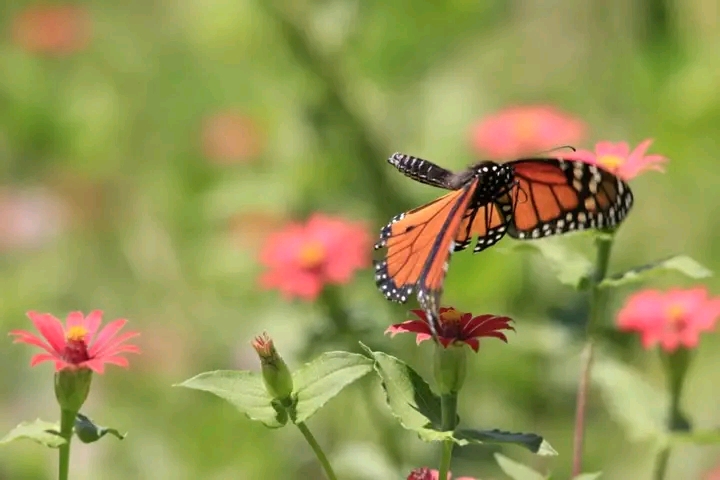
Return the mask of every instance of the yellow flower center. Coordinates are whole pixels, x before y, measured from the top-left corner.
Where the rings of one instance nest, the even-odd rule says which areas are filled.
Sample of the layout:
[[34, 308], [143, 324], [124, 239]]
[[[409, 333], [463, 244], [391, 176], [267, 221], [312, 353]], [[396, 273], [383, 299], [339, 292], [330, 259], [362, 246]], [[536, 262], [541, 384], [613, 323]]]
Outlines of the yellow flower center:
[[310, 269], [319, 267], [325, 259], [325, 249], [322, 243], [317, 241], [313, 241], [305, 244], [301, 249], [299, 253], [299, 261], [302, 267], [305, 268]]
[[85, 327], [80, 325], [77, 325], [72, 327], [67, 331], [65, 335], [67, 341], [84, 341], [88, 331]]
[[525, 116], [523, 116], [516, 121], [514, 127], [515, 133], [519, 141], [523, 141], [531, 139], [534, 136], [537, 129], [537, 122], [532, 118]]
[[442, 313], [441, 318], [443, 324], [455, 324], [459, 323], [462, 317], [461, 313], [455, 309], [450, 309]]
[[676, 304], [670, 305], [667, 309], [667, 314], [670, 324], [675, 325], [679, 324], [683, 322], [685, 317], [685, 309], [681, 305]]
[[610, 171], [614, 171], [625, 163], [625, 159], [619, 156], [613, 155], [605, 155], [597, 158], [598, 163], [599, 163], [603, 166]]

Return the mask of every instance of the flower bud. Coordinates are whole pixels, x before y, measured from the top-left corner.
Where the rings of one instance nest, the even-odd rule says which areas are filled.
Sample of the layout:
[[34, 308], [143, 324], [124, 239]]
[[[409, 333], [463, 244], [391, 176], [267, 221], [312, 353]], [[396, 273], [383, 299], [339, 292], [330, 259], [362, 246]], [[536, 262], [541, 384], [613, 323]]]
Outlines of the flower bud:
[[291, 374], [286, 364], [275, 349], [272, 339], [265, 332], [261, 336], [257, 336], [251, 344], [260, 357], [263, 379], [267, 390], [271, 397], [284, 403], [289, 400], [293, 390], [293, 383]]
[[54, 382], [55, 394], [61, 409], [72, 412], [78, 412], [84, 403], [88, 396], [92, 378], [92, 371], [88, 368], [65, 368], [55, 373]]
[[446, 347], [436, 344], [434, 362], [434, 373], [438, 389], [440, 395], [455, 393], [459, 391], [463, 385], [467, 370], [466, 365], [466, 351], [463, 344], [451, 344]]

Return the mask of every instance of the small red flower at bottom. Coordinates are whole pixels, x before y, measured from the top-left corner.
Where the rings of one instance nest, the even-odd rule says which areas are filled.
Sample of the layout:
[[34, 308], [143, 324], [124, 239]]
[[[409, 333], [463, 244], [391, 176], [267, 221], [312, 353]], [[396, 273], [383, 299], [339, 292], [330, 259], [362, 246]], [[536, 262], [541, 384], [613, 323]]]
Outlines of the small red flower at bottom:
[[125, 353], [139, 353], [139, 348], [134, 345], [123, 345], [128, 339], [138, 336], [140, 332], [127, 332], [121, 335], [116, 336], [128, 320], [118, 319], [108, 323], [98, 334], [98, 329], [102, 321], [102, 311], [94, 310], [86, 317], [80, 312], [71, 312], [68, 316], [64, 328], [60, 320], [50, 314], [42, 314], [32, 311], [27, 314], [43, 338], [23, 330], [14, 330], [9, 333], [16, 337], [13, 343], [25, 343], [39, 347], [48, 353], [35, 354], [31, 360], [31, 367], [46, 361], [53, 361], [57, 372], [67, 369], [89, 369], [100, 374], [104, 373], [104, 363], [127, 367], [128, 360], [118, 354]]
[[655, 290], [645, 290], [632, 295], [617, 316], [618, 329], [625, 331], [636, 331], [640, 333], [643, 347], [647, 349], [659, 344], [664, 351], [673, 352], [679, 347], [692, 348], [698, 346], [700, 332], [712, 330], [720, 314], [720, 298], [708, 298], [708, 291], [703, 287], [685, 290], [673, 289], [665, 293]]
[[[422, 467], [412, 471], [407, 478], [407, 480], [439, 480], [439, 471], [437, 470], [430, 469], [426, 467]], [[459, 477], [455, 480], [477, 480], [472, 477]], [[452, 474], [448, 472], [447, 480], [452, 480]]]
[[[439, 322], [438, 337], [443, 346], [447, 347], [452, 344], [467, 344], [477, 353], [479, 346], [479, 337], [492, 337], [497, 338], [507, 343], [507, 337], [501, 330], [515, 330], [509, 323], [513, 321], [508, 317], [495, 316], [489, 314], [473, 317], [471, 313], [462, 313], [451, 307], [441, 307], [439, 311]], [[419, 320], [408, 320], [399, 324], [392, 325], [384, 332], [394, 336], [399, 333], [417, 333], [416, 341], [418, 344], [433, 337], [432, 336], [426, 313], [422, 310], [410, 310], [417, 316]]]

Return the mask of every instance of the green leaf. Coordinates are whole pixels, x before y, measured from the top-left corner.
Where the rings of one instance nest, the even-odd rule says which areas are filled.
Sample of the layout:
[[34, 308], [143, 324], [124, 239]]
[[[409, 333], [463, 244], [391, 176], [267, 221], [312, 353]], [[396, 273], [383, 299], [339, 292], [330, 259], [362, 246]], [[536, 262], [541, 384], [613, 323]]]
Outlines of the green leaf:
[[253, 420], [259, 421], [271, 428], [276, 428], [284, 425], [287, 421], [287, 416], [283, 410], [277, 409], [272, 405], [272, 400], [266, 390], [260, 373], [244, 371], [218, 370], [202, 373], [175, 386], [204, 391], [211, 393], [231, 403], [239, 410]]
[[452, 433], [432, 431], [434, 425], [440, 426], [441, 412], [440, 397], [434, 394], [422, 377], [409, 366], [397, 358], [381, 352], [373, 352], [367, 346], [360, 344], [375, 360], [375, 369], [381, 379], [386, 396], [386, 400], [393, 414], [400, 422], [403, 427], [419, 433], [425, 441], [434, 441], [446, 439]]
[[121, 440], [125, 438], [126, 434], [122, 434], [116, 429], [98, 426], [89, 418], [82, 414], [78, 413], [75, 421], [74, 428], [76, 436], [84, 443], [91, 443], [95, 442], [107, 434], [110, 434], [115, 436]]
[[599, 287], [616, 287], [640, 281], [651, 275], [667, 271], [675, 271], [694, 279], [700, 279], [712, 276], [712, 272], [708, 269], [691, 258], [684, 255], [679, 255], [631, 269], [625, 272], [611, 276], [605, 279], [600, 283]]
[[545, 480], [549, 477], [545, 476], [527, 466], [510, 459], [496, 452], [494, 455], [497, 462], [503, 472], [514, 480]]
[[543, 456], [554, 456], [558, 454], [550, 445], [548, 442], [538, 435], [530, 433], [514, 433], [502, 431], [497, 429], [489, 430], [480, 430], [462, 429], [455, 432], [454, 437], [459, 440], [466, 440], [470, 443], [475, 443], [480, 444], [487, 443], [514, 444], [525, 448], [536, 454]]
[[689, 432], [672, 432], [670, 435], [670, 441], [674, 444], [714, 445], [720, 444], [720, 429], [716, 429], [712, 430], [697, 430]]
[[28, 439], [45, 446], [52, 448], [57, 448], [67, 442], [59, 434], [59, 424], [47, 422], [37, 419], [35, 421], [29, 422], [22, 422], [13, 429], [0, 440], [0, 444], [6, 444], [19, 439]]
[[658, 389], [647, 383], [639, 373], [629, 367], [609, 358], [601, 358], [595, 363], [592, 373], [593, 380], [599, 387], [609, 412], [624, 428], [631, 441], [638, 441], [664, 438], [666, 430], [666, 420], [669, 403], [668, 395], [663, 391]]
[[572, 478], [574, 479], [571, 480], [596, 480], [601, 477], [602, 473], [603, 472], [594, 472], [592, 473], [582, 473]]
[[547, 238], [542, 240], [527, 242], [519, 242], [513, 245], [512, 249], [535, 251], [539, 252], [547, 261], [548, 266], [553, 272], [561, 283], [572, 287], [576, 289], [581, 290], [588, 288], [590, 284], [590, 278], [593, 269], [593, 265], [591, 261], [581, 254], [569, 248], [559, 240]]
[[370, 372], [374, 362], [366, 356], [354, 353], [338, 351], [325, 353], [305, 365], [293, 373], [294, 392], [296, 396], [295, 413], [294, 422], [299, 423], [305, 421], [344, 388]]

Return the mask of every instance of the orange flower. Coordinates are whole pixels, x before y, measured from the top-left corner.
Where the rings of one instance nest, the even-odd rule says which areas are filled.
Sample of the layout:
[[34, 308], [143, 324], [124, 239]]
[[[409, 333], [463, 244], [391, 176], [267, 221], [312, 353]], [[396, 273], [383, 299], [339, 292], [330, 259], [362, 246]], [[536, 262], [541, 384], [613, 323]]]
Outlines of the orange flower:
[[42, 336], [40, 337], [24, 330], [13, 330], [9, 334], [16, 337], [13, 343], [25, 343], [39, 347], [47, 353], [35, 354], [31, 360], [31, 367], [47, 361], [54, 361], [56, 372], [67, 369], [88, 369], [100, 374], [104, 372], [104, 363], [127, 367], [128, 363], [127, 359], [121, 356], [122, 353], [139, 353], [139, 348], [134, 345], [122, 345], [129, 339], [139, 335], [139, 332], [127, 332], [119, 336], [116, 336], [128, 320], [122, 319], [114, 320], [97, 333], [102, 320], [102, 311], [94, 310], [85, 318], [81, 312], [72, 312], [68, 315], [65, 326], [55, 317], [50, 314], [41, 314], [33, 311], [26, 313]]
[[247, 162], [260, 154], [264, 143], [261, 132], [253, 119], [230, 111], [217, 113], [204, 119], [202, 129], [202, 147], [204, 155], [214, 163], [224, 165]]
[[260, 261], [269, 268], [261, 277], [260, 283], [266, 289], [277, 288], [288, 298], [297, 297], [311, 300], [317, 297], [325, 284], [345, 284], [350, 281], [355, 271], [368, 266], [370, 262], [370, 248], [371, 240], [367, 230], [363, 225], [315, 213], [305, 224], [293, 223], [269, 236], [260, 254]]
[[580, 142], [585, 136], [586, 126], [582, 121], [551, 106], [520, 106], [508, 108], [487, 117], [472, 127], [471, 132], [472, 144], [480, 156], [487, 156], [493, 159], [503, 159], [518, 158], [530, 155], [536, 155], [542, 152], [567, 145], [572, 145]]
[[83, 50], [88, 46], [91, 35], [91, 17], [85, 8], [74, 5], [38, 5], [28, 7], [14, 18], [12, 28], [14, 42], [29, 52], [54, 55], [62, 55], [74, 53]]
[[630, 297], [618, 315], [617, 324], [619, 329], [625, 331], [636, 331], [640, 333], [643, 347], [647, 349], [659, 344], [664, 351], [672, 352], [681, 347], [694, 348], [698, 345], [700, 332], [713, 330], [720, 312], [720, 298], [708, 298], [708, 291], [703, 287], [685, 290], [674, 289], [664, 293], [654, 290], [645, 290], [637, 293]]
[[[479, 346], [479, 338], [486, 337], [492, 337], [497, 338], [507, 343], [507, 338], [502, 330], [515, 330], [510, 324], [512, 320], [507, 317], [501, 317], [488, 314], [474, 317], [471, 313], [462, 313], [451, 307], [440, 307], [439, 312], [439, 320], [438, 339], [445, 348], [450, 345], [466, 343], [477, 353]], [[415, 320], [408, 320], [399, 324], [392, 325], [385, 331], [393, 337], [399, 333], [415, 333], [418, 344], [433, 337], [427, 318], [427, 314], [422, 310], [417, 310], [410, 310], [419, 318]]]

